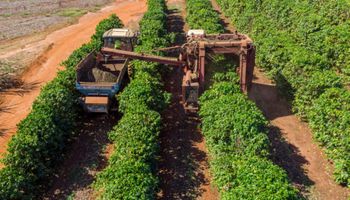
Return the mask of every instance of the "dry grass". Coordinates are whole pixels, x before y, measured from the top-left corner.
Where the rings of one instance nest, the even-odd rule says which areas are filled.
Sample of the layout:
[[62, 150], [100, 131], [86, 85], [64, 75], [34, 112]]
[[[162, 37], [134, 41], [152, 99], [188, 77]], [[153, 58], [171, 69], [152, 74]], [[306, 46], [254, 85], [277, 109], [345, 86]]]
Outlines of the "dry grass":
[[75, 8], [65, 8], [67, 9], [60, 10], [60, 11], [56, 13], [56, 15], [64, 17], [79, 17], [87, 13], [88, 11], [87, 9]]
[[[72, 0], [68, 1], [62, 0], [0, 0], [0, 56], [3, 55], [0, 61], [0, 91], [6, 89], [15, 87], [17, 88], [19, 83], [17, 79], [27, 66], [31, 64], [44, 50], [44, 46], [32, 51], [23, 50], [26, 45], [32, 42], [31, 39], [33, 37], [37, 38], [37, 35], [41, 35], [40, 38], [43, 39], [46, 35], [42, 33], [47, 33], [76, 22], [79, 17], [89, 12], [96, 12], [111, 2], [111, 0]], [[9, 56], [5, 53], [17, 49], [22, 49], [22, 50], [14, 55]]]
[[42, 31], [55, 24], [70, 22], [88, 12], [95, 12], [112, 1], [110, 0], [72, 0], [68, 1], [60, 0], [18, 0], [4, 1], [0, 0], [0, 40], [7, 40], [41, 31]]

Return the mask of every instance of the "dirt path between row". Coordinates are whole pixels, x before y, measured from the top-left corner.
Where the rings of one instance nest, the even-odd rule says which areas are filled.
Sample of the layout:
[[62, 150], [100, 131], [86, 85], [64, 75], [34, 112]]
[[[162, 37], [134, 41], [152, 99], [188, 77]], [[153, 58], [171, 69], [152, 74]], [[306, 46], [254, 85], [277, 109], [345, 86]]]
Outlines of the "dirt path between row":
[[[83, 44], [89, 41], [92, 34], [94, 33], [96, 25], [103, 19], [107, 17], [112, 13], [116, 13], [123, 23], [132, 26], [133, 23], [142, 17], [147, 8], [146, 4], [146, 0], [130, 0], [126, 1], [122, 0], [118, 0], [110, 6], [108, 6], [96, 13], [89, 13], [80, 18], [78, 23], [54, 32], [50, 34], [43, 40], [39, 42], [30, 44], [23, 48], [36, 50], [35, 49], [39, 46], [52, 44], [52, 46], [48, 51], [41, 55], [39, 60], [29, 67], [24, 73], [21, 78], [24, 83], [23, 87], [19, 90], [5, 92], [0, 94], [2, 102], [0, 104], [0, 154], [5, 153], [7, 148], [7, 144], [16, 131], [16, 125], [27, 116], [31, 109], [31, 105], [40, 92], [40, 88], [55, 77], [57, 73], [63, 67], [60, 67], [60, 63], [68, 57], [72, 52]], [[0, 58], [8, 56], [17, 53], [17, 49], [0, 56]]]
[[[332, 178], [332, 166], [328, 161], [323, 152], [318, 145], [314, 143], [311, 130], [306, 123], [301, 122], [299, 118], [293, 114], [289, 105], [279, 94], [275, 84], [272, 83], [259, 69], [255, 69], [254, 74], [253, 86], [249, 94], [250, 99], [253, 100], [262, 111], [271, 124], [269, 136], [272, 144], [272, 155], [275, 163], [284, 168], [287, 172], [289, 177], [295, 186], [298, 187], [305, 196], [310, 199], [325, 200], [346, 200], [349, 196], [349, 190], [335, 183]], [[220, 14], [224, 24], [231, 24], [229, 19], [222, 14], [219, 6], [215, 0], [211, 0], [214, 8]], [[232, 32], [234, 31], [233, 25], [228, 25], [227, 29]]]
[[113, 146], [108, 138], [108, 133], [116, 124], [120, 117], [113, 113], [112, 115], [98, 114], [85, 115], [78, 121], [78, 132], [75, 138], [73, 138], [74, 141], [70, 144], [66, 154], [67, 156], [57, 170], [57, 175], [51, 178], [52, 185], [42, 197], [43, 200], [66, 199], [69, 197], [70, 199], [81, 200], [95, 199], [95, 193], [92, 187], [91, 187], [96, 177], [96, 174], [102, 170], [107, 166], [107, 162], [113, 150]]
[[261, 71], [255, 69], [255, 79], [249, 96], [258, 106], [263, 112], [272, 125], [270, 129], [270, 139], [272, 143], [274, 161], [286, 170], [290, 178], [295, 185], [300, 188], [305, 195], [311, 199], [326, 200], [346, 200], [349, 196], [349, 192], [347, 188], [336, 184], [332, 178], [332, 165], [328, 162], [326, 157], [318, 145], [314, 143], [311, 130], [306, 123], [301, 122], [299, 118], [292, 113], [289, 105], [278, 93], [276, 86], [267, 79]]
[[[166, 91], [172, 93], [172, 98], [171, 105], [162, 113], [164, 126], [161, 131], [160, 138], [160, 156], [159, 167], [160, 191], [158, 195], [158, 199], [170, 200], [175, 199], [183, 200], [190, 199], [198, 199], [213, 200], [218, 199], [218, 193], [214, 187], [210, 184], [210, 178], [207, 153], [203, 136], [200, 131], [199, 127], [200, 121], [198, 115], [194, 114], [190, 116], [185, 114], [181, 101], [181, 94], [182, 72], [180, 68], [172, 68], [171, 72], [168, 73], [168, 77], [164, 77]], [[167, 4], [170, 12], [168, 19], [168, 26], [170, 31], [183, 34], [187, 27], [184, 22], [185, 0], [168, 0]], [[184, 34], [176, 39], [178, 39], [177, 43], [180, 44], [184, 41]]]

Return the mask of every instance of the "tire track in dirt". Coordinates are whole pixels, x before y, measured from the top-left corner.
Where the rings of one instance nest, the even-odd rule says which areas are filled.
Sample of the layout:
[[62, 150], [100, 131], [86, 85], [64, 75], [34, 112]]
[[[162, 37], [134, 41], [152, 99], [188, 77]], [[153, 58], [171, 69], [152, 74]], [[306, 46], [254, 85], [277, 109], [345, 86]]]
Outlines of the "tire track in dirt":
[[[210, 184], [210, 178], [207, 152], [204, 139], [199, 128], [200, 120], [197, 114], [186, 115], [181, 102], [181, 86], [183, 73], [180, 68], [172, 68], [164, 79], [166, 91], [172, 93], [172, 98], [170, 106], [162, 113], [164, 127], [162, 129], [160, 135], [160, 159], [159, 164], [160, 192], [157, 199], [199, 199], [214, 200], [218, 198], [218, 193], [214, 187]], [[181, 45], [184, 41], [184, 33], [187, 27], [184, 22], [185, 0], [169, 0], [167, 3], [169, 11], [168, 20], [168, 27], [169, 31], [182, 34], [178, 39], [177, 43]]]
[[[327, 159], [323, 152], [320, 148], [313, 140], [311, 131], [307, 124], [301, 121], [296, 115], [292, 113], [289, 103], [282, 98], [279, 94], [276, 85], [271, 82], [259, 69], [254, 69], [254, 78], [252, 88], [249, 94], [249, 98], [254, 101], [271, 124], [269, 133], [269, 137], [272, 144], [272, 156], [275, 163], [285, 169], [292, 182], [301, 192], [307, 198], [321, 200], [346, 200], [349, 196], [349, 190], [335, 183], [332, 177], [332, 165]], [[214, 8], [220, 15], [227, 29], [231, 32], [235, 31], [228, 18], [223, 15], [216, 0], [211, 0]]]
[[[25, 47], [28, 50], [37, 48], [39, 46], [53, 44], [51, 49], [44, 53], [47, 59], [43, 63], [39, 62], [38, 65], [32, 65], [22, 76], [23, 87], [30, 88], [24, 92], [20, 91], [16, 93], [10, 92], [6, 92], [0, 93], [0, 98], [2, 99], [2, 103], [0, 106], [0, 110], [6, 110], [0, 113], [0, 128], [1, 132], [0, 143], [0, 154], [6, 153], [7, 144], [16, 131], [16, 125], [27, 116], [31, 109], [31, 105], [40, 92], [40, 88], [46, 83], [52, 80], [56, 75], [59, 70], [61, 70], [60, 63], [66, 59], [72, 52], [83, 44], [89, 41], [92, 34], [94, 33], [96, 25], [103, 19], [115, 12], [124, 24], [132, 24], [140, 19], [147, 8], [146, 0], [130, 0], [126, 1], [120, 0], [115, 0], [117, 1], [110, 6], [108, 6], [96, 13], [89, 13], [80, 18], [78, 23], [54, 32], [48, 35], [45, 40], [30, 44]], [[7, 55], [1, 55], [0, 57], [8, 56], [17, 53], [17, 49], [13, 51], [5, 54]]]

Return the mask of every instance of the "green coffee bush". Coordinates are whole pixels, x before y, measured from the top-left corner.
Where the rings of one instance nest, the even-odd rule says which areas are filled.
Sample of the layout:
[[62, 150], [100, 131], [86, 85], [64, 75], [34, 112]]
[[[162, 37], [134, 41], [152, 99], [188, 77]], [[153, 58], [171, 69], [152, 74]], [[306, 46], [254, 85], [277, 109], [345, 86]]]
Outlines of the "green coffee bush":
[[[107, 168], [97, 175], [97, 179], [94, 184], [94, 188], [99, 192], [99, 199], [155, 199], [158, 186], [158, 179], [156, 175], [156, 158], [158, 151], [158, 138], [161, 126], [160, 115], [158, 112], [162, 111], [167, 105], [170, 99], [170, 94], [165, 93], [162, 89], [163, 86], [160, 81], [159, 64], [150, 63], [139, 61], [133, 61], [133, 75], [130, 83], [118, 97], [119, 107], [119, 111], [124, 114], [120, 121], [109, 134], [115, 148], [114, 152], [109, 160]], [[140, 31], [139, 44], [136, 48], [136, 51], [141, 52], [151, 51], [157, 48], [168, 46], [168, 38], [166, 30], [165, 0], [148, 0], [148, 9], [140, 23]], [[161, 52], [151, 52], [160, 56]]]
[[53, 173], [57, 164], [63, 157], [63, 152], [69, 138], [73, 135], [78, 113], [78, 95], [75, 90], [75, 80], [76, 76], [75, 67], [86, 55], [95, 49], [101, 48], [101, 42], [102, 38], [98, 38], [101, 34], [111, 28], [117, 28], [122, 26], [119, 19], [114, 14], [107, 19], [102, 21], [96, 28], [96, 33], [92, 38], [91, 42], [74, 51], [71, 55], [63, 64], [66, 69], [58, 73], [56, 78], [43, 87], [39, 95], [33, 104], [31, 113], [23, 120], [19, 123], [17, 133], [11, 140], [8, 147], [8, 152], [3, 161], [5, 166], [0, 172], [0, 199], [36, 199], [47, 185], [49, 180]]

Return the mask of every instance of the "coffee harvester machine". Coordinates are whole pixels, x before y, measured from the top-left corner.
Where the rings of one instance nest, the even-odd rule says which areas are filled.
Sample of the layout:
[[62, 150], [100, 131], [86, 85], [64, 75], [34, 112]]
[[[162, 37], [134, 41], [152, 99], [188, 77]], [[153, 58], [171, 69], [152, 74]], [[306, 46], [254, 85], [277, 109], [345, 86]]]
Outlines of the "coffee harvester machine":
[[[161, 51], [176, 50], [179, 54], [178, 58], [157, 56], [143, 53], [137, 53], [132, 51], [138, 35], [126, 29], [114, 29], [107, 31], [104, 35], [104, 46], [97, 55], [91, 54], [80, 63], [77, 68], [77, 81], [76, 85], [78, 90], [83, 95], [82, 99], [82, 103], [86, 111], [91, 112], [108, 112], [112, 103], [115, 99], [115, 94], [120, 90], [127, 71], [128, 63], [131, 59], [136, 59], [151, 62], [155, 62], [168, 65], [181, 67], [183, 69], [182, 86], [182, 102], [186, 111], [190, 110], [194, 110], [198, 108], [198, 97], [204, 91], [205, 75], [206, 56], [210, 54], [229, 54], [239, 56], [239, 66], [237, 71], [240, 78], [240, 87], [243, 93], [247, 93], [251, 86], [253, 77], [253, 72], [255, 64], [255, 48], [251, 39], [247, 36], [236, 32], [231, 34], [207, 34], [202, 30], [189, 30], [186, 35], [187, 39], [185, 44], [178, 46], [168, 48], [160, 49]], [[114, 74], [115, 78], [110, 80], [113, 82], [105, 82], [103, 78], [97, 79], [93, 72], [94, 67], [105, 72]], [[93, 75], [88, 80], [88, 74]]]

